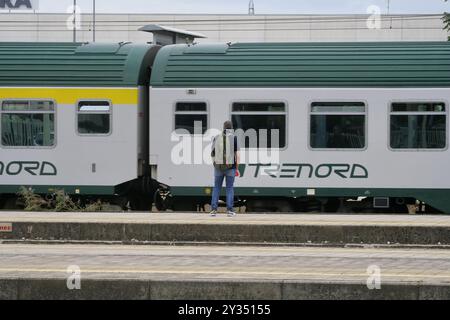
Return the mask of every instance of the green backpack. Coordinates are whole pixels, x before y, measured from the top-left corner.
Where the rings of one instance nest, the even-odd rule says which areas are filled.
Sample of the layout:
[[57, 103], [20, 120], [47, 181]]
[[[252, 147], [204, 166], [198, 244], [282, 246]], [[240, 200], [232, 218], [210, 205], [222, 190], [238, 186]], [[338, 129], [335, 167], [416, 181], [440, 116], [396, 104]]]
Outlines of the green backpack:
[[233, 135], [223, 133], [217, 136], [214, 141], [214, 146], [215, 154], [213, 155], [213, 159], [214, 167], [219, 170], [224, 172], [225, 171], [233, 168], [235, 162], [234, 145], [233, 147], [234, 139], [234, 135]]

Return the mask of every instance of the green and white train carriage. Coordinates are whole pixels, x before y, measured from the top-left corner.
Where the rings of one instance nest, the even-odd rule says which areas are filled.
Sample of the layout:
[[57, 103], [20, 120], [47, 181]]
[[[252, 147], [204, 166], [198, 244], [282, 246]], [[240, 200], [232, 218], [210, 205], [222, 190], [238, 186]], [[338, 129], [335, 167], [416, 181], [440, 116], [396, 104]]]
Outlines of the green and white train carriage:
[[[0, 206], [13, 199], [21, 186], [30, 187], [38, 193], [50, 193], [56, 189], [63, 189], [70, 194], [82, 196], [109, 197], [126, 201], [133, 194], [132, 204], [136, 207], [142, 207], [147, 200], [152, 186], [148, 168], [148, 88], [152, 64], [159, 47], [150, 45], [136, 45], [128, 43], [110, 44], [36, 43], [0, 43]], [[138, 196], [146, 192], [145, 196]]]
[[[241, 175], [236, 182], [236, 195], [247, 202], [248, 210], [278, 210], [285, 211], [300, 210], [361, 211], [374, 209], [400, 211], [406, 210], [406, 204], [415, 204], [417, 200], [445, 213], [450, 213], [450, 160], [448, 118], [450, 95], [450, 42], [400, 42], [374, 43], [274, 43], [174, 45], [162, 48], [156, 58], [151, 79], [150, 98], [150, 161], [155, 179], [171, 187], [175, 201], [180, 208], [189, 208], [209, 201], [213, 176], [211, 165], [197, 161], [198, 151], [207, 150], [211, 143], [208, 137], [179, 163], [173, 161], [174, 156], [178, 156], [182, 139], [204, 134], [209, 129], [220, 128], [225, 120], [232, 120], [237, 128], [279, 130], [280, 136], [279, 147], [280, 160], [274, 163], [258, 161], [241, 164]], [[195, 134], [193, 130], [195, 121], [202, 123], [201, 130]]]

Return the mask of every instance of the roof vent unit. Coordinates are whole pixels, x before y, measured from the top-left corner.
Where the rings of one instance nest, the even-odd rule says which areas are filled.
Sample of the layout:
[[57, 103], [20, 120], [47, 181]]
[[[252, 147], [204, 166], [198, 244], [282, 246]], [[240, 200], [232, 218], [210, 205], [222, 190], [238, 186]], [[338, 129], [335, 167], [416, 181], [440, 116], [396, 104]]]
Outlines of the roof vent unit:
[[139, 31], [149, 32], [153, 34], [153, 44], [164, 46], [174, 44], [193, 44], [196, 38], [208, 38], [202, 34], [164, 26], [151, 24], [140, 28]]

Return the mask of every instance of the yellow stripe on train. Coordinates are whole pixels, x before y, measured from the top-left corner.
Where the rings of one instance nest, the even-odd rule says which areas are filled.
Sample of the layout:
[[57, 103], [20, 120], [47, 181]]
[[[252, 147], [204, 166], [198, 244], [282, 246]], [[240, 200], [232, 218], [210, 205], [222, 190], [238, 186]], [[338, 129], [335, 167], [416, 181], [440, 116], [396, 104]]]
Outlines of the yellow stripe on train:
[[58, 104], [75, 104], [77, 101], [90, 99], [97, 100], [109, 100], [114, 104], [129, 104], [134, 105], [138, 104], [138, 88], [4, 88], [4, 87], [0, 89], [0, 100], [23, 99], [43, 99], [54, 100]]

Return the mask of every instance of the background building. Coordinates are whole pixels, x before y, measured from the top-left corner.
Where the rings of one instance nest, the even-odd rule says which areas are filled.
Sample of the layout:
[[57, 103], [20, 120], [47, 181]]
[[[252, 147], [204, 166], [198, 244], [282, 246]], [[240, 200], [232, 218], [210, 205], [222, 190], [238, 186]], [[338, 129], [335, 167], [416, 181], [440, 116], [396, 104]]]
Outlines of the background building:
[[[97, 14], [96, 19], [96, 42], [121, 41], [144, 42], [152, 41], [152, 35], [138, 30], [142, 26], [149, 24], [158, 24], [198, 32], [206, 35], [208, 39], [201, 39], [197, 42], [227, 42], [262, 41], [266, 42], [295, 41], [432, 41], [447, 40], [448, 32], [443, 30], [443, 22], [440, 15], [382, 15], [380, 29], [368, 29], [367, 24], [368, 15], [215, 15], [185, 15], [159, 14], [155, 15], [143, 14]], [[66, 26], [72, 22], [71, 14], [21, 13], [0, 13], [0, 41], [73, 41], [73, 32]], [[81, 29], [77, 33], [77, 41], [87, 42], [92, 40], [93, 18], [92, 14], [82, 14], [81, 19]]]

